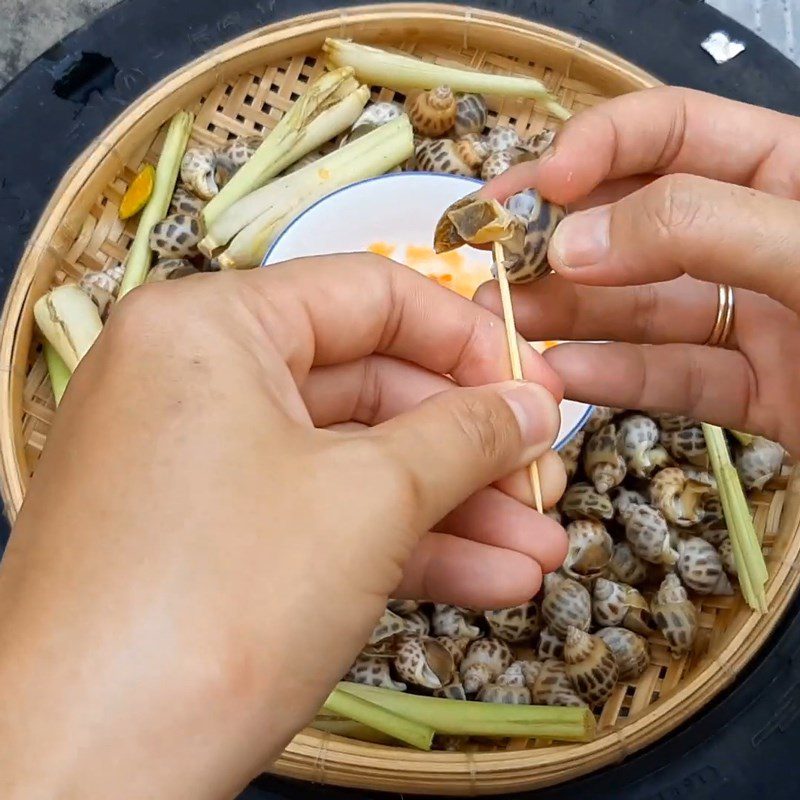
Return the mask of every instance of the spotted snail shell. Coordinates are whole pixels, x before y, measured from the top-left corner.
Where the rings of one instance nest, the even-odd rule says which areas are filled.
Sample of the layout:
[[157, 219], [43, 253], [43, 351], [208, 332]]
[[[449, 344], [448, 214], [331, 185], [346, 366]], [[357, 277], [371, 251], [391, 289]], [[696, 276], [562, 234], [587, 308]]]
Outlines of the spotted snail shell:
[[356, 660], [345, 677], [345, 680], [361, 684], [399, 691], [406, 691], [406, 684], [394, 680], [391, 674], [390, 661], [385, 658], [361, 654]]
[[498, 125], [492, 128], [486, 137], [488, 146], [491, 152], [495, 153], [504, 151], [512, 148], [521, 146], [523, 142], [522, 138], [516, 130], [510, 126]]
[[658, 472], [650, 481], [650, 498], [653, 505], [661, 511], [667, 521], [680, 527], [689, 527], [701, 521], [704, 515], [703, 506], [705, 499], [711, 494], [711, 490], [707, 485], [687, 479], [685, 473], [679, 467], [669, 467]]
[[406, 632], [406, 624], [404, 619], [387, 608], [382, 615], [376, 624], [368, 640], [368, 645], [373, 645], [392, 637]]
[[692, 427], [696, 427], [699, 423], [696, 421], [684, 416], [670, 413], [658, 413], [652, 415], [658, 423], [662, 431], [676, 431]]
[[561, 512], [567, 517], [574, 520], [584, 519], [605, 520], [611, 520], [614, 514], [613, 507], [608, 495], [601, 493], [592, 485], [578, 482], [572, 485], [567, 489], [561, 502]]
[[423, 636], [427, 636], [430, 632], [431, 625], [429, 617], [420, 609], [403, 615], [406, 632], [413, 635]]
[[605, 493], [622, 483], [626, 474], [626, 465], [624, 460], [617, 450], [617, 430], [614, 423], [607, 423], [591, 435], [584, 451], [584, 467], [587, 477], [591, 480], [598, 492]]
[[456, 151], [462, 162], [466, 164], [476, 175], [489, 155], [489, 152], [484, 139], [476, 134], [470, 134], [456, 140], [455, 145]]
[[166, 258], [184, 258], [197, 255], [199, 251], [197, 246], [202, 236], [202, 230], [198, 217], [185, 214], [174, 214], [157, 223], [152, 229], [149, 240], [151, 250]]
[[455, 95], [449, 87], [441, 86], [430, 90], [420, 93], [410, 105], [408, 115], [414, 129], [423, 136], [432, 137], [441, 136], [450, 130], [455, 124], [457, 112], [457, 105]]
[[216, 156], [212, 148], [203, 146], [188, 148], [181, 162], [180, 173], [181, 180], [190, 191], [203, 200], [209, 200], [219, 192], [215, 177], [216, 165]]
[[651, 604], [654, 620], [664, 636], [674, 658], [678, 658], [690, 652], [693, 646], [698, 631], [698, 617], [696, 608], [689, 598], [677, 575], [669, 572], [665, 577]]
[[580, 457], [586, 434], [584, 430], [581, 430], [572, 437], [558, 452], [564, 466], [567, 476], [568, 481], [572, 480], [576, 474], [579, 463]]
[[206, 205], [206, 201], [200, 198], [184, 185], [180, 183], [174, 190], [171, 200], [168, 213], [170, 215], [181, 213], [195, 216], [199, 214]]
[[431, 620], [433, 633], [438, 636], [464, 637], [471, 640], [481, 637], [481, 630], [476, 626], [470, 623], [465, 613], [460, 609], [454, 606], [441, 604], [435, 604]]
[[644, 415], [636, 414], [625, 418], [619, 424], [617, 444], [618, 450], [625, 460], [628, 472], [634, 476], [644, 478], [649, 476], [657, 467], [665, 465], [669, 460], [666, 450], [659, 443], [659, 430], [655, 421]]
[[563, 638], [566, 634], [569, 627], [576, 627], [583, 630], [588, 630], [591, 623], [591, 598], [586, 588], [579, 583], [571, 579], [548, 575], [542, 609], [543, 616], [551, 632]]
[[649, 646], [645, 638], [625, 628], [617, 627], [606, 627], [597, 631], [595, 635], [605, 642], [612, 654], [617, 664], [619, 672], [619, 681], [633, 681], [643, 674], [650, 662]]
[[417, 611], [419, 607], [419, 602], [412, 600], [404, 600], [390, 599], [387, 603], [387, 608], [394, 613], [402, 616]]
[[478, 94], [462, 94], [457, 97], [456, 106], [455, 132], [458, 137], [463, 137], [469, 134], [481, 134], [486, 126], [488, 115], [488, 110], [485, 98]]
[[679, 558], [677, 564], [677, 570], [684, 584], [689, 588], [700, 594], [733, 595], [733, 590], [724, 569], [720, 556], [715, 547], [697, 536], [678, 542]]
[[532, 700], [535, 704], [551, 706], [574, 707], [585, 707], [586, 703], [576, 692], [567, 672], [566, 665], [561, 661], [554, 658], [543, 661], [531, 689]]
[[588, 434], [595, 433], [612, 421], [613, 418], [619, 410], [614, 408], [602, 406], [594, 406], [591, 415], [584, 428]]
[[403, 108], [399, 103], [388, 101], [383, 101], [367, 106], [352, 126], [349, 133], [343, 140], [342, 144], [352, 141], [400, 117], [405, 113]]
[[678, 554], [671, 545], [670, 534], [665, 518], [659, 511], [648, 505], [637, 505], [630, 509], [625, 522], [625, 529], [626, 537], [634, 554], [640, 558], [651, 563], [669, 565], [676, 564]]
[[681, 464], [680, 467], [688, 479], [705, 485], [711, 489], [711, 494], [709, 494], [707, 499], [718, 495], [718, 486], [716, 478], [707, 468], [698, 466], [691, 464]]
[[563, 639], [555, 634], [547, 627], [541, 629], [538, 646], [537, 653], [540, 660], [552, 659], [563, 660]]
[[538, 632], [541, 625], [541, 616], [538, 604], [532, 600], [524, 604], [500, 610], [486, 611], [484, 615], [493, 636], [510, 643], [517, 643], [534, 637]]
[[569, 545], [568, 552], [564, 564], [564, 570], [569, 575], [574, 575], [583, 578], [592, 578], [604, 573], [611, 559], [613, 552], [613, 540], [602, 523], [596, 520], [578, 520], [569, 524], [566, 529]]
[[444, 647], [450, 654], [453, 659], [455, 667], [459, 668], [462, 662], [468, 648], [471, 640], [465, 637], [437, 636], [436, 641]]
[[571, 626], [565, 640], [565, 654], [566, 672], [577, 694], [591, 706], [602, 704], [610, 697], [618, 680], [619, 670], [617, 663], [611, 651], [603, 639]]
[[718, 550], [719, 557], [723, 567], [728, 574], [728, 575], [736, 577], [738, 574], [738, 569], [735, 560], [731, 539], [727, 539], [719, 545]]
[[477, 696], [478, 701], [494, 703], [517, 705], [529, 705], [531, 702], [531, 693], [527, 686], [506, 685], [504, 684], [495, 683], [485, 685], [480, 691]]
[[223, 186], [246, 163], [251, 159], [263, 142], [262, 136], [252, 135], [231, 140], [216, 150], [217, 180]]
[[434, 639], [425, 637], [404, 636], [398, 646], [394, 661], [394, 666], [397, 673], [407, 683], [430, 689], [439, 689], [450, 682], [455, 670], [452, 656], [447, 649]]
[[476, 171], [463, 160], [456, 141], [450, 139], [436, 139], [424, 141], [417, 146], [415, 154], [415, 161], [418, 171], [459, 175], [467, 177], [475, 177]]
[[154, 266], [147, 272], [146, 282], [150, 283], [176, 279], [196, 274], [200, 272], [191, 262], [185, 259], [163, 259], [156, 262]]
[[780, 473], [785, 453], [784, 449], [780, 445], [760, 437], [755, 437], [749, 445], [739, 448], [736, 457], [736, 468], [743, 483], [747, 489], [763, 489], [766, 484]]
[[506, 643], [501, 640], [493, 638], [487, 638], [472, 642], [460, 666], [460, 674], [466, 693], [471, 695], [476, 693], [485, 685], [492, 682], [508, 668], [513, 659], [511, 651]]
[[647, 504], [647, 500], [644, 495], [637, 491], [628, 489], [623, 486], [619, 486], [614, 489], [611, 495], [615, 518], [616, 521], [624, 525], [625, 520], [629, 512], [634, 506]]
[[124, 264], [114, 264], [102, 270], [86, 272], [81, 278], [78, 285], [94, 302], [102, 319], [105, 319], [118, 294], [119, 288], [125, 272]]
[[604, 579], [598, 577], [593, 590], [593, 608], [594, 618], [598, 625], [605, 627], [621, 626], [640, 634], [647, 635], [652, 632], [652, 618], [647, 602], [640, 592], [633, 587]]
[[502, 174], [515, 165], [532, 159], [531, 155], [524, 149], [515, 147], [504, 150], [489, 153], [483, 162], [480, 170], [481, 178], [485, 181], [490, 181]]
[[698, 425], [674, 431], [662, 431], [660, 437], [661, 443], [677, 461], [684, 461], [699, 467], [708, 467], [709, 459], [707, 447], [702, 428]]
[[647, 580], [649, 571], [646, 562], [635, 554], [628, 542], [620, 542], [615, 545], [609, 567], [611, 573], [617, 580], [632, 586], [640, 585]]
[[451, 682], [440, 688], [432, 690], [433, 696], [448, 699], [463, 701], [468, 699], [462, 683], [459, 676], [455, 676]]

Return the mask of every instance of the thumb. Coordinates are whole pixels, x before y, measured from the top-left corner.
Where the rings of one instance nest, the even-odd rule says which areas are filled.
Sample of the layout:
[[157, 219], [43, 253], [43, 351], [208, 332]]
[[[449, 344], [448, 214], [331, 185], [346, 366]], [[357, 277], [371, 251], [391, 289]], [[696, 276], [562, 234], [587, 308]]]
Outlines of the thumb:
[[547, 252], [552, 266], [566, 279], [593, 285], [634, 285], [670, 280], [686, 273], [702, 281], [724, 283], [768, 295], [796, 311], [800, 311], [800, 283], [797, 279], [797, 253], [800, 248], [800, 203], [737, 186], [690, 175], [665, 176], [615, 203], [568, 215], [556, 229]]
[[410, 483], [421, 527], [427, 529], [474, 493], [516, 470], [528, 465], [549, 450], [558, 432], [561, 418], [556, 400], [544, 387], [533, 383], [510, 381], [477, 388], [457, 388], [431, 397], [415, 408], [372, 429], [371, 435], [379, 437]]

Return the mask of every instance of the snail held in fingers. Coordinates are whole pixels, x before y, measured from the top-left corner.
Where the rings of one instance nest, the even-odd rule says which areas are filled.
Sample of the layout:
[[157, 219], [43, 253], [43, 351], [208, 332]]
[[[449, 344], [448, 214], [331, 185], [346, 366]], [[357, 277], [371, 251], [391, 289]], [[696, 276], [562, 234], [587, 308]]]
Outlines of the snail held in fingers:
[[658, 472], [652, 479], [650, 485], [650, 499], [654, 506], [659, 509], [669, 523], [682, 527], [689, 527], [700, 522], [704, 515], [704, 501], [712, 492], [709, 486], [687, 478], [686, 474], [679, 467], [669, 467]]
[[210, 147], [198, 146], [187, 149], [182, 160], [180, 170], [181, 181], [192, 193], [203, 200], [209, 200], [216, 195], [219, 191], [215, 176], [217, 163], [215, 152]]
[[733, 590], [725, 571], [719, 554], [713, 545], [698, 537], [692, 537], [678, 543], [679, 558], [677, 564], [677, 569], [681, 579], [686, 586], [699, 594], [708, 595], [733, 595]]
[[698, 630], [698, 614], [695, 606], [689, 599], [686, 591], [676, 574], [668, 572], [651, 603], [651, 608], [655, 622], [665, 638], [673, 657], [678, 658], [691, 652]]
[[390, 662], [387, 658], [361, 654], [352, 665], [344, 680], [366, 685], [399, 691], [405, 691], [407, 687], [404, 683], [395, 681], [391, 675]]
[[564, 565], [564, 570], [568, 575], [580, 578], [593, 578], [603, 574], [610, 562], [613, 552], [613, 541], [602, 522], [595, 520], [578, 520], [569, 524], [566, 529], [569, 543], [568, 553]]
[[493, 638], [487, 638], [472, 642], [460, 666], [460, 675], [466, 693], [471, 695], [476, 693], [485, 685], [492, 682], [504, 672], [510, 665], [513, 659], [512, 653], [508, 645], [501, 640]]
[[591, 706], [600, 705], [610, 698], [619, 677], [619, 667], [610, 649], [603, 639], [576, 628], [572, 627], [567, 632], [564, 655], [566, 666], [566, 672], [577, 694]]
[[625, 460], [628, 472], [637, 477], [643, 478], [647, 477], [658, 467], [664, 466], [669, 461], [669, 457], [665, 449], [659, 443], [659, 429], [655, 421], [645, 415], [635, 414], [624, 419], [619, 423], [617, 444], [619, 452]]
[[532, 600], [524, 604], [504, 609], [484, 612], [484, 617], [491, 631], [493, 636], [510, 643], [516, 643], [531, 639], [537, 634], [541, 625], [541, 616], [538, 604]]
[[570, 627], [575, 627], [584, 630], [588, 630], [591, 623], [591, 598], [587, 589], [575, 580], [551, 574], [545, 577], [545, 596], [542, 602], [542, 614], [551, 632], [563, 638]]
[[650, 661], [649, 646], [645, 638], [626, 628], [614, 627], [600, 628], [595, 635], [605, 642], [616, 662], [619, 670], [619, 681], [633, 681], [642, 675], [649, 665]]
[[647, 602], [640, 592], [633, 587], [607, 580], [599, 577], [595, 584], [593, 592], [593, 610], [594, 618], [598, 625], [605, 627], [621, 626], [640, 634], [647, 635], [652, 632], [652, 618]]
[[407, 683], [429, 689], [439, 689], [450, 683], [455, 671], [453, 658], [448, 649], [434, 639], [426, 637], [404, 636], [400, 641], [393, 663], [397, 674]]
[[627, 471], [625, 460], [617, 450], [617, 429], [615, 423], [607, 423], [591, 435], [587, 443], [584, 453], [584, 467], [587, 477], [591, 480], [598, 492], [605, 493], [622, 483], [625, 478]]
[[408, 115], [414, 129], [423, 136], [430, 137], [437, 137], [444, 134], [454, 127], [457, 116], [457, 102], [453, 92], [448, 86], [442, 86], [420, 93], [410, 105]]

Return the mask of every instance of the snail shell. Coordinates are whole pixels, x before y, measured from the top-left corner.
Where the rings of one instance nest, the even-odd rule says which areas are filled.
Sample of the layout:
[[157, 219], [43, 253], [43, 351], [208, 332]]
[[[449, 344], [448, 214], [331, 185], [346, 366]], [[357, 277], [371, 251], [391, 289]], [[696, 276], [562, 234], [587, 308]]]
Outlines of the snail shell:
[[263, 142], [263, 138], [258, 135], [234, 138], [216, 150], [216, 161], [217, 165], [216, 174], [218, 184], [223, 185], [228, 182], [239, 169], [250, 160]]
[[677, 461], [686, 461], [697, 467], [707, 468], [709, 461], [707, 446], [702, 428], [698, 425], [677, 430], [661, 432], [660, 439], [661, 443]]
[[189, 261], [185, 259], [163, 259], [156, 262], [147, 275], [146, 282], [150, 283], [176, 279], [199, 273], [200, 271]]
[[199, 251], [197, 246], [202, 236], [202, 229], [198, 217], [185, 214], [174, 214], [155, 224], [152, 229], [149, 241], [151, 250], [166, 258], [183, 258], [197, 255]]
[[453, 659], [455, 667], [459, 668], [462, 662], [468, 648], [471, 640], [465, 637], [437, 636], [436, 641], [448, 650]]
[[538, 604], [531, 600], [524, 604], [500, 610], [486, 611], [484, 616], [493, 636], [510, 643], [517, 643], [534, 637], [538, 632], [541, 625], [540, 610]]
[[476, 134], [470, 134], [455, 141], [456, 150], [459, 156], [464, 163], [477, 174], [482, 165], [489, 155], [488, 149], [483, 138]]
[[342, 145], [352, 141], [402, 116], [405, 112], [403, 108], [399, 103], [388, 101], [383, 101], [367, 106], [352, 126], [347, 136], [343, 138]]
[[376, 624], [368, 640], [368, 645], [373, 645], [390, 638], [406, 632], [406, 623], [404, 619], [387, 608], [382, 615]]
[[622, 483], [626, 474], [626, 465], [624, 460], [617, 450], [617, 430], [614, 423], [607, 423], [591, 435], [586, 446], [584, 454], [584, 467], [587, 477], [591, 480], [598, 492], [605, 493]]
[[417, 611], [419, 607], [419, 602], [412, 600], [404, 600], [390, 599], [387, 603], [387, 608], [396, 614], [403, 616]]
[[570, 707], [585, 707], [586, 703], [582, 700], [576, 692], [566, 670], [566, 666], [562, 661], [554, 659], [548, 659], [543, 661], [531, 689], [532, 702], [540, 705]]
[[511, 664], [513, 657], [510, 649], [506, 643], [501, 640], [492, 638], [487, 638], [472, 642], [460, 666], [460, 674], [466, 693], [470, 695], [475, 694], [485, 685], [492, 682], [504, 672]]
[[572, 484], [566, 491], [561, 502], [561, 511], [567, 517], [574, 520], [581, 519], [609, 520], [613, 518], [614, 514], [612, 503], [607, 495], [597, 491], [595, 487], [587, 483], [579, 483]]
[[669, 572], [665, 577], [651, 604], [654, 620], [664, 636], [674, 658], [678, 658], [690, 652], [693, 646], [698, 631], [698, 617], [696, 608], [689, 598], [677, 575]]
[[501, 125], [497, 125], [490, 130], [487, 136], [487, 145], [492, 153], [496, 153], [519, 147], [523, 144], [523, 140], [517, 131], [512, 127]]
[[646, 600], [639, 591], [630, 586], [613, 582], [599, 577], [595, 584], [593, 592], [593, 608], [594, 618], [598, 625], [605, 627], [621, 626], [646, 636], [652, 632], [652, 620], [650, 610]]
[[511, 148], [509, 149], [495, 152], [491, 152], [483, 161], [480, 171], [481, 178], [485, 181], [490, 181], [502, 174], [515, 165], [531, 158], [524, 150], [517, 148]]
[[184, 184], [179, 184], [174, 191], [170, 203], [168, 214], [171, 215], [181, 213], [181, 214], [198, 215], [206, 205], [206, 201], [200, 198], [191, 191]]
[[665, 464], [669, 459], [665, 449], [659, 445], [659, 429], [654, 420], [644, 415], [637, 414], [625, 418], [619, 424], [617, 443], [617, 449], [625, 460], [628, 472], [637, 477], [645, 478], [649, 476], [656, 468]]
[[659, 511], [648, 505], [638, 505], [629, 510], [625, 523], [625, 529], [626, 537], [634, 554], [640, 558], [651, 563], [659, 564], [672, 565], [676, 563], [678, 555], [671, 545], [669, 530], [665, 518]]
[[647, 504], [647, 501], [643, 494], [637, 491], [628, 489], [623, 486], [619, 486], [614, 489], [612, 493], [612, 504], [614, 511], [616, 521], [624, 525], [625, 520], [629, 512], [634, 506]]
[[680, 415], [668, 413], [661, 413], [657, 414], [653, 414], [654, 419], [657, 421], [662, 431], [677, 431], [692, 427], [696, 427], [700, 424], [693, 419]]
[[430, 689], [438, 689], [450, 683], [455, 671], [452, 655], [444, 646], [434, 639], [425, 637], [405, 636], [400, 641], [394, 661], [395, 670], [401, 678], [410, 684]]
[[105, 319], [118, 293], [120, 285], [124, 275], [125, 269], [124, 265], [117, 263], [98, 271], [91, 271], [84, 274], [79, 281], [79, 288], [87, 294], [94, 302], [98, 309], [101, 319]]
[[702, 508], [703, 513], [700, 521], [693, 526], [693, 530], [702, 538], [717, 547], [724, 541], [728, 539], [728, 533], [720, 497], [715, 495], [711, 495], [705, 498]]
[[628, 585], [635, 586], [642, 584], [647, 580], [649, 571], [646, 562], [636, 555], [628, 542], [620, 542], [615, 545], [609, 566], [611, 574], [618, 580]]
[[643, 674], [650, 662], [649, 646], [645, 638], [625, 628], [617, 627], [609, 627], [598, 630], [595, 635], [605, 642], [612, 654], [617, 664], [619, 672], [619, 681], [633, 681]]
[[486, 126], [488, 115], [488, 110], [485, 98], [478, 94], [460, 94], [456, 101], [456, 116], [454, 124], [456, 136], [461, 137], [471, 134], [481, 134]]
[[700, 594], [733, 595], [733, 590], [723, 567], [719, 552], [710, 544], [697, 536], [678, 542], [679, 559], [677, 563], [677, 570], [684, 584], [689, 588]]
[[610, 423], [619, 410], [611, 407], [599, 406], [594, 406], [590, 417], [584, 427], [587, 433], [591, 434], [595, 433]]
[[467, 177], [475, 177], [476, 171], [463, 161], [456, 142], [451, 139], [424, 140], [415, 150], [415, 161], [417, 169], [421, 171], [439, 173], [459, 175]]
[[613, 540], [602, 523], [596, 520], [579, 520], [569, 524], [566, 529], [569, 543], [568, 553], [563, 567], [568, 574], [573, 574], [586, 578], [595, 577], [602, 574], [608, 566], [613, 553]]
[[465, 613], [460, 609], [454, 606], [441, 604], [435, 604], [431, 620], [433, 633], [438, 636], [464, 637], [471, 640], [481, 637], [481, 630], [477, 626], [470, 624]]
[[704, 500], [713, 492], [707, 485], [687, 479], [685, 473], [678, 467], [669, 467], [658, 472], [652, 479], [650, 485], [650, 500], [657, 507], [668, 521], [680, 527], [689, 527], [700, 522], [704, 515]]
[[531, 693], [527, 686], [508, 685], [497, 683], [491, 683], [484, 686], [479, 692], [476, 700], [483, 702], [518, 705], [529, 705], [531, 702]]
[[540, 660], [554, 659], [563, 660], [563, 639], [552, 632], [546, 627], [541, 630], [539, 640], [537, 653]]
[[185, 186], [198, 197], [204, 200], [209, 200], [220, 191], [215, 179], [215, 174], [217, 163], [216, 156], [212, 148], [204, 146], [197, 146], [187, 150], [182, 160], [180, 170], [180, 177]]
[[584, 429], [576, 433], [558, 452], [567, 473], [567, 480], [571, 481], [574, 477], [577, 470], [584, 441], [586, 434]]
[[780, 473], [785, 453], [784, 449], [780, 445], [760, 437], [755, 437], [750, 444], [739, 449], [736, 456], [736, 467], [744, 486], [748, 489], [763, 489], [766, 484]]
[[468, 699], [462, 683], [461, 684], [460, 678], [456, 675], [450, 683], [438, 689], [432, 691], [433, 696], [448, 699], [463, 701]]
[[718, 554], [721, 562], [724, 569], [729, 575], [734, 577], [738, 576], [738, 571], [733, 550], [732, 544], [729, 538], [721, 542], [718, 548]]
[[600, 705], [610, 698], [619, 677], [619, 668], [611, 651], [603, 639], [576, 628], [572, 627], [568, 630], [565, 642], [565, 654], [566, 672], [577, 694], [591, 706]]
[[588, 630], [591, 623], [591, 598], [586, 588], [579, 583], [569, 578], [560, 578], [550, 575], [546, 585], [545, 597], [542, 603], [542, 613], [551, 632], [561, 637], [565, 637], [568, 628], [574, 627], [584, 630]]
[[427, 636], [430, 632], [431, 625], [429, 617], [420, 609], [403, 615], [405, 627], [405, 633], [420, 636]]
[[366, 685], [399, 691], [406, 691], [406, 684], [394, 680], [391, 674], [390, 663], [389, 659], [374, 656], [361, 654], [352, 665], [344, 680]]
[[523, 147], [535, 157], [539, 158], [551, 147], [556, 135], [556, 131], [551, 129], [544, 129], [523, 143]]
[[706, 485], [711, 489], [713, 494], [709, 495], [710, 498], [718, 493], [718, 486], [716, 478], [708, 469], [699, 467], [691, 464], [679, 465], [688, 479]]
[[528, 675], [534, 674], [530, 671], [537, 672], [538, 662], [530, 662], [527, 664], [521, 660], [517, 660], [512, 662], [509, 666], [496, 680], [497, 684], [503, 686], [528, 686]]
[[432, 137], [441, 136], [452, 128], [456, 122], [457, 108], [456, 99], [451, 89], [446, 86], [441, 86], [419, 94], [410, 105], [408, 115], [414, 129], [423, 136]]

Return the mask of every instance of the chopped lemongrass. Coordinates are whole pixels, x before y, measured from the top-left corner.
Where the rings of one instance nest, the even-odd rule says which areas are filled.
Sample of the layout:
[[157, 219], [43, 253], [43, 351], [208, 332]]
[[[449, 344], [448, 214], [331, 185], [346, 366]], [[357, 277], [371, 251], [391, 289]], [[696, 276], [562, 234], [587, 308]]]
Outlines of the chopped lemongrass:
[[201, 243], [204, 252], [217, 255], [218, 249], [233, 235], [228, 248], [217, 257], [223, 269], [241, 269], [258, 266], [267, 249], [281, 231], [299, 214], [317, 201], [338, 189], [364, 179], [377, 176], [404, 162], [413, 154], [413, 131], [407, 116], [401, 116], [305, 167], [274, 182], [243, 199], [233, 206], [220, 218]]
[[739, 476], [731, 460], [730, 453], [721, 428], [704, 423], [702, 427], [706, 441], [712, 468], [718, 484], [720, 497], [732, 547], [741, 590], [747, 604], [754, 610], [764, 613], [767, 609], [766, 604], [765, 585], [768, 578], [768, 571], [754, 527], [751, 515]]
[[317, 717], [310, 725], [313, 729], [344, 737], [361, 741], [379, 744], [397, 744], [398, 740], [373, 728], [351, 720], [343, 719]]
[[751, 434], [729, 429], [729, 433], [736, 439], [745, 447], [752, 443], [755, 437]]
[[339, 690], [369, 701], [405, 718], [429, 725], [439, 734], [467, 736], [548, 738], [560, 741], [589, 741], [594, 737], [596, 721], [589, 708], [513, 705], [509, 705], [418, 696], [380, 688], [345, 682], [339, 684]]
[[120, 300], [125, 294], [143, 283], [151, 264], [150, 234], [153, 226], [162, 220], [167, 214], [194, 120], [193, 114], [186, 112], [178, 112], [171, 120], [162, 151], [156, 168], [155, 183], [151, 196], [141, 213], [135, 237], [126, 262], [124, 275], [119, 290], [118, 296]]
[[203, 209], [202, 218], [207, 229], [211, 229], [218, 218], [236, 202], [262, 186], [296, 161], [348, 128], [360, 115], [369, 98], [369, 90], [353, 79], [353, 71], [349, 66], [322, 75], [310, 85], [305, 94], [299, 98], [265, 139], [250, 159], [243, 165], [223, 188]]
[[508, 76], [444, 66], [423, 61], [413, 57], [385, 51], [378, 48], [335, 38], [327, 38], [322, 48], [333, 67], [351, 66], [355, 71], [355, 75], [362, 82], [403, 91], [411, 89], [431, 89], [444, 85], [448, 86], [454, 91], [539, 100], [547, 111], [562, 120], [570, 119], [571, 113], [558, 103], [543, 84], [536, 79], [517, 76]]
[[37, 325], [47, 341], [61, 358], [67, 370], [71, 373], [91, 347], [102, 329], [102, 322], [97, 307], [89, 296], [75, 284], [66, 284], [51, 290], [34, 304], [34, 315]]
[[44, 355], [55, 400], [57, 407], [60, 403], [67, 386], [70, 376], [70, 371], [59, 354], [49, 342], [45, 342], [44, 347]]
[[402, 742], [423, 750], [430, 750], [435, 730], [429, 725], [419, 721], [408, 719], [374, 701], [360, 697], [352, 693], [336, 689], [331, 694], [323, 706], [326, 711], [364, 725]]

